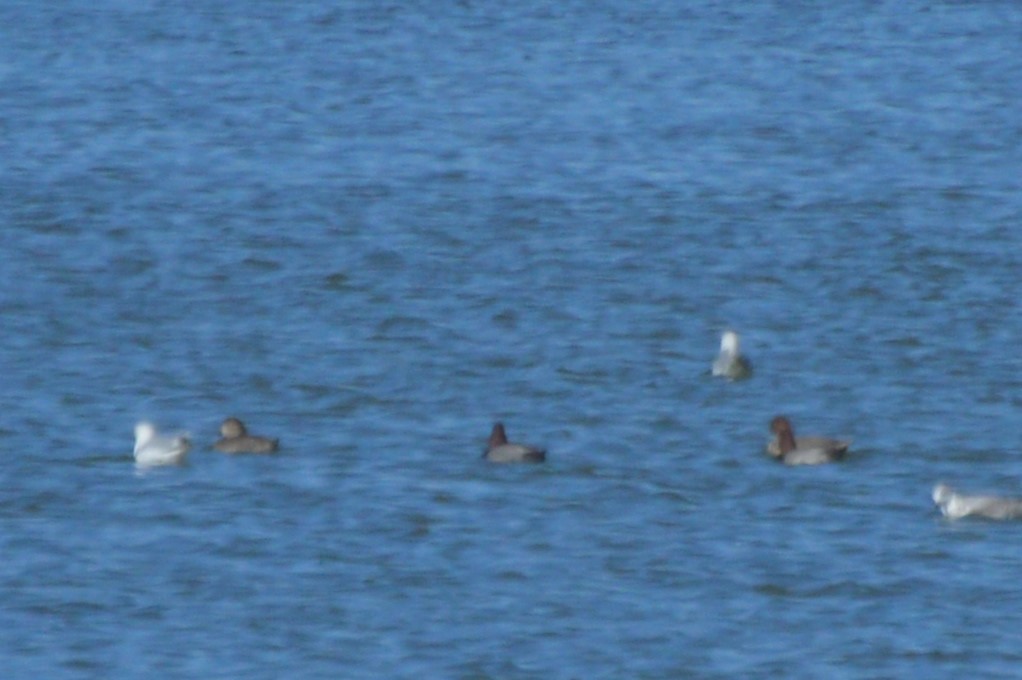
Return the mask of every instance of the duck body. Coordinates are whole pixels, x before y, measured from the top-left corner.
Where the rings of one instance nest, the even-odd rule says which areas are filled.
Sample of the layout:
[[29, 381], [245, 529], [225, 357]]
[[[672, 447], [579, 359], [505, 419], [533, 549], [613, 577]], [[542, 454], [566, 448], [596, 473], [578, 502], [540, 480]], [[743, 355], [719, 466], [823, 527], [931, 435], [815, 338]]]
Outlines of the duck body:
[[508, 442], [503, 424], [499, 422], [494, 425], [483, 457], [490, 462], [499, 463], [540, 463], [546, 460], [546, 451], [532, 446]]
[[[815, 450], [840, 452], [840, 456], [846, 453], [851, 442], [846, 440], [840, 440], [817, 436], [797, 436], [794, 438], [795, 444], [795, 451], [811, 451]], [[774, 458], [778, 458], [782, 457], [780, 441], [776, 437], [767, 444], [767, 453]]]

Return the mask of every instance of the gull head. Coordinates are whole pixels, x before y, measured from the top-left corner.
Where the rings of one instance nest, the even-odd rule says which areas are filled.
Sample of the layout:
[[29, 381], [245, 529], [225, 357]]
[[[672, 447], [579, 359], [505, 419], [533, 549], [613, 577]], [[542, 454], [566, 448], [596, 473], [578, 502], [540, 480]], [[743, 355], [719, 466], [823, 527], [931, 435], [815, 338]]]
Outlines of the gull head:
[[737, 333], [729, 330], [723, 333], [721, 340], [720, 351], [727, 354], [736, 355], [739, 353], [739, 337]]
[[935, 486], [932, 492], [932, 498], [935, 504], [940, 505], [945, 505], [951, 501], [954, 493], [952, 489], [947, 484], [940, 483]]
[[135, 427], [136, 448], [143, 446], [153, 439], [156, 433], [155, 427], [150, 423], [146, 421], [141, 421]]

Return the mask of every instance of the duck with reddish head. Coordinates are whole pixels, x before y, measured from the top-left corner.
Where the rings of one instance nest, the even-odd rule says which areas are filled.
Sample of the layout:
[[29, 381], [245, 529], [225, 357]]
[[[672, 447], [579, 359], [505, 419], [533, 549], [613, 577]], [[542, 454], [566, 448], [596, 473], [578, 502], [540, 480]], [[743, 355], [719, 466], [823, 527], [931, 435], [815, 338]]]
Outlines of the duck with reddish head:
[[816, 436], [796, 437], [789, 419], [784, 416], [777, 416], [770, 422], [770, 430], [776, 436], [767, 447], [768, 454], [787, 465], [814, 465], [834, 462], [842, 459], [851, 444], [851, 440], [839, 440]]
[[483, 456], [486, 460], [497, 463], [537, 463], [544, 462], [546, 458], [546, 451], [532, 446], [508, 442], [504, 426], [500, 421], [493, 426], [486, 450]]

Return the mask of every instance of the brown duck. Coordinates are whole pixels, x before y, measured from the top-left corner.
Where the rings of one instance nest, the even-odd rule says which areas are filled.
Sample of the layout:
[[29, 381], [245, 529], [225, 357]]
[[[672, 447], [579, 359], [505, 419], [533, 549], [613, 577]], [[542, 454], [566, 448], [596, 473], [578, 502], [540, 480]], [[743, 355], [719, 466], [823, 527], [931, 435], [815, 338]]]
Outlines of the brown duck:
[[215, 450], [231, 454], [250, 453], [261, 454], [272, 453], [277, 451], [279, 440], [275, 438], [268, 438], [248, 434], [245, 425], [238, 418], [230, 417], [223, 421], [220, 430], [222, 437], [212, 446]]

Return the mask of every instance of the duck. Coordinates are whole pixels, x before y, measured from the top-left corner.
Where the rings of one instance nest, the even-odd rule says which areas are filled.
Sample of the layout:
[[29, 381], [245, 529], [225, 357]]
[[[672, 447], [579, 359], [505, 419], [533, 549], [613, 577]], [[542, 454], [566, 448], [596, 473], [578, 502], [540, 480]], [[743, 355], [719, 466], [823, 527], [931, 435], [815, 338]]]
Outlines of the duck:
[[186, 435], [164, 436], [158, 434], [154, 425], [146, 420], [135, 425], [135, 435], [134, 458], [138, 467], [148, 467], [164, 465], [177, 465], [183, 463], [191, 446], [190, 440]]
[[493, 463], [540, 463], [546, 460], [546, 450], [526, 445], [509, 442], [506, 435], [505, 427], [501, 422], [497, 422], [493, 426], [483, 458]]
[[275, 452], [278, 448], [279, 440], [275, 438], [268, 438], [248, 434], [245, 426], [239, 418], [229, 417], [223, 421], [220, 430], [222, 438], [213, 445], [214, 450], [231, 454], [247, 453], [262, 454]]
[[738, 334], [734, 331], [728, 330], [722, 334], [719, 354], [712, 364], [712, 376], [723, 377], [733, 381], [748, 378], [752, 373], [752, 366], [750, 361], [740, 353], [740, 342]]
[[787, 465], [813, 465], [834, 462], [842, 459], [851, 444], [851, 440], [839, 440], [822, 437], [795, 437], [790, 421], [786, 416], [776, 416], [771, 420], [770, 429], [776, 437], [767, 447], [768, 454]]
[[945, 517], [954, 520], [969, 516], [1000, 520], [1018, 519], [1022, 518], [1022, 499], [1006, 498], [991, 496], [968, 496], [959, 494], [946, 484], [940, 483], [933, 488], [932, 499]]

